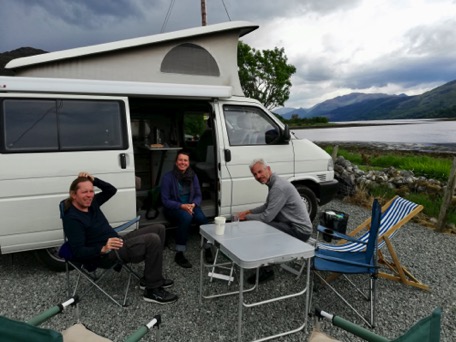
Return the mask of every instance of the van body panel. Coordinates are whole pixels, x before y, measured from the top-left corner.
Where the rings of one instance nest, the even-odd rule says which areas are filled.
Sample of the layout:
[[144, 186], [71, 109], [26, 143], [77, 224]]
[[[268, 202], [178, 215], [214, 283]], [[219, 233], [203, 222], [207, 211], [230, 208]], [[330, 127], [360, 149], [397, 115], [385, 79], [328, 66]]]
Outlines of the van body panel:
[[[61, 243], [63, 236], [63, 232], [58, 208], [59, 202], [67, 197], [70, 184], [77, 176], [80, 171], [88, 171], [95, 176], [114, 184], [118, 188], [118, 192], [114, 198], [103, 206], [104, 210], [112, 225], [117, 225], [125, 222], [136, 216], [135, 193], [134, 156], [130, 138], [126, 149], [90, 151], [81, 151], [27, 152], [27, 151], [0, 153], [0, 216], [2, 220], [0, 239], [1, 253], [9, 253], [27, 250], [54, 247]], [[127, 137], [132, 137], [129, 121], [128, 102], [126, 98], [57, 95], [5, 94], [0, 94], [0, 99], [46, 99], [55, 98], [71, 100], [99, 100], [122, 101], [126, 124], [124, 128]], [[121, 165], [122, 157], [125, 162], [124, 169]], [[3, 129], [5, 123], [1, 122], [0, 127]], [[82, 129], [80, 135], [85, 135]]]
[[334, 175], [334, 170], [328, 170], [328, 162], [331, 158], [328, 153], [311, 142], [306, 139], [292, 139], [291, 142], [293, 146], [295, 157], [295, 169], [296, 177], [298, 178], [302, 177], [310, 172], [317, 172], [324, 175], [325, 179], [333, 179]]

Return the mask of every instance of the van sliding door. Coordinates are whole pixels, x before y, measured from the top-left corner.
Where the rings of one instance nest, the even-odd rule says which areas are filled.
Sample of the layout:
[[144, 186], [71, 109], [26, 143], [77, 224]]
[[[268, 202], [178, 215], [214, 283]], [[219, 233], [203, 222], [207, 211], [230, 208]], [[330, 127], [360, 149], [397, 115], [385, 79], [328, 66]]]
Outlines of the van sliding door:
[[3, 131], [0, 146], [0, 161], [2, 168], [0, 179], [0, 217], [2, 217], [2, 250], [10, 248], [16, 251], [57, 246], [62, 238], [62, 226], [59, 218], [58, 203], [67, 196], [70, 184], [80, 171], [86, 171], [114, 185], [118, 190], [117, 194], [103, 206], [103, 211], [108, 219], [113, 225], [127, 221], [136, 215], [134, 163], [130, 139], [129, 114], [125, 98], [87, 97], [63, 95], [59, 96], [10, 95], [0, 99], [0, 113]]

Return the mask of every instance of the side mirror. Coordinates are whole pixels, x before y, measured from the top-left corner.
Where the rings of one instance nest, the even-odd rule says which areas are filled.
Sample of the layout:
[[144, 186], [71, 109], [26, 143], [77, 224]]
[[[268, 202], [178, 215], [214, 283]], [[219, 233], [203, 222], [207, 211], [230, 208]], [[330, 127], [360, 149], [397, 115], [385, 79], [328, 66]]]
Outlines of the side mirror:
[[286, 123], [285, 126], [282, 132], [281, 138], [281, 142], [285, 144], [288, 144], [291, 138], [289, 127]]
[[274, 129], [270, 130], [265, 133], [265, 140], [266, 144], [272, 144], [270, 145], [279, 144], [288, 144], [290, 140], [290, 133], [288, 125], [285, 125], [284, 129], [279, 132], [278, 129]]

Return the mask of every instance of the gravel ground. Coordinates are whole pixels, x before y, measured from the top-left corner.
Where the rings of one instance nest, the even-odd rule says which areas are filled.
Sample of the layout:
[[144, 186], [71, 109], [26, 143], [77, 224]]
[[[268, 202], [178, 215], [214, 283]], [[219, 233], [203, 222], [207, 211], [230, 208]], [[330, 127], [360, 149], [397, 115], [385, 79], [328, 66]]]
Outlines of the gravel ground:
[[[194, 233], [189, 244], [188, 257], [195, 266], [191, 269], [182, 269], [173, 263], [174, 253], [169, 249], [165, 250], [164, 263], [166, 276], [175, 280], [175, 286], [171, 289], [180, 296], [178, 302], [168, 305], [151, 304], [143, 301], [139, 285], [135, 281], [130, 291], [128, 308], [120, 309], [103, 296], [94, 291], [89, 295], [84, 296], [79, 306], [81, 321], [89, 328], [115, 341], [121, 341], [138, 326], [148, 321], [156, 314], [162, 314], [161, 341], [236, 341], [237, 297], [233, 296], [199, 302], [199, 235]], [[454, 276], [456, 272], [456, 255], [454, 251], [456, 236], [437, 233], [416, 223], [409, 223], [400, 232], [393, 241], [401, 260], [418, 278], [431, 287], [430, 293], [383, 279], [378, 280], [378, 304], [376, 333], [391, 339], [399, 336], [418, 320], [429, 314], [438, 306], [443, 307], [442, 334], [441, 341], [456, 341], [456, 330], [453, 323], [456, 317], [456, 296]], [[65, 274], [48, 271], [34, 258], [32, 253], [17, 253], [14, 257], [4, 256], [0, 258], [0, 315], [23, 321], [66, 298]], [[298, 320], [303, 318], [304, 307], [301, 301], [289, 300], [284, 303], [270, 304], [263, 308], [246, 309], [244, 317], [244, 339], [249, 340], [273, 333], [275, 329], [289, 329], [299, 326]], [[289, 273], [275, 267], [275, 280], [261, 285], [260, 291], [249, 294], [249, 298], [256, 300], [266, 295], [293, 290], [304, 283], [305, 278], [298, 281]], [[358, 324], [363, 324], [325, 288], [313, 294], [313, 304]], [[334, 201], [325, 207], [350, 213], [349, 226], [355, 226], [369, 216], [369, 210], [339, 201]], [[45, 326], [61, 331], [76, 321], [75, 310], [70, 309], [49, 321]], [[325, 332], [343, 341], [362, 341], [352, 335], [327, 323], [321, 326]], [[282, 341], [306, 341], [314, 323], [311, 319], [307, 330], [278, 339]], [[107, 280], [113, 292], [121, 293], [117, 285], [119, 277], [126, 279], [126, 275], [122, 273]], [[217, 281], [211, 285], [215, 291], [226, 288], [226, 283]], [[148, 334], [143, 341], [156, 341], [155, 334]], [[343, 288], [346, 284], [341, 280], [336, 280], [335, 285]], [[137, 265], [139, 271], [143, 265]]]

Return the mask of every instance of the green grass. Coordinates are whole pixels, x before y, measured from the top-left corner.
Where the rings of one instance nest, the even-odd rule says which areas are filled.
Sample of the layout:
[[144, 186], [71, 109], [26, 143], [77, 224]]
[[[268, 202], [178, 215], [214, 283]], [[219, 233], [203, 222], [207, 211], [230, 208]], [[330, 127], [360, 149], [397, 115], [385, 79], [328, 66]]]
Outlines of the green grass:
[[[416, 153], [394, 152], [390, 152], [384, 153], [379, 150], [354, 149], [350, 150], [341, 147], [338, 151], [338, 155], [342, 156], [363, 170], [378, 170], [392, 166], [399, 170], [412, 170], [415, 176], [423, 176], [429, 179], [431, 178], [447, 183], [452, 164], [452, 155], [446, 158], [437, 156], [421, 155]], [[443, 193], [439, 194], [418, 193], [414, 192], [401, 193], [396, 189], [391, 189], [386, 186], [381, 185], [365, 190], [372, 196], [378, 198], [389, 199], [398, 194], [414, 202], [424, 206], [423, 212], [426, 216], [431, 217], [438, 218], [442, 202]], [[455, 206], [450, 206], [447, 215], [447, 222], [456, 224], [456, 210]], [[324, 148], [329, 154], [332, 154], [333, 147], [328, 146]]]
[[380, 167], [387, 167], [392, 166], [398, 169], [405, 170], [409, 170], [414, 172], [415, 176], [423, 176], [427, 178], [431, 178], [443, 181], [447, 181], [450, 173], [452, 163], [451, 159], [442, 158], [426, 156], [401, 156], [388, 153], [384, 155], [373, 157], [369, 160], [369, 164]]
[[[415, 155], [415, 154], [399, 152], [400, 153], [389, 152], [384, 154], [380, 151], [353, 151], [345, 149], [338, 149], [338, 155], [357, 165], [363, 170], [387, 168], [391, 166], [401, 170], [409, 170], [414, 172], [415, 176], [421, 176], [447, 182], [452, 164], [452, 158], [435, 157], [424, 155]], [[324, 149], [330, 154], [332, 153], [333, 147], [328, 146]]]

